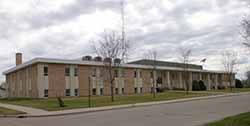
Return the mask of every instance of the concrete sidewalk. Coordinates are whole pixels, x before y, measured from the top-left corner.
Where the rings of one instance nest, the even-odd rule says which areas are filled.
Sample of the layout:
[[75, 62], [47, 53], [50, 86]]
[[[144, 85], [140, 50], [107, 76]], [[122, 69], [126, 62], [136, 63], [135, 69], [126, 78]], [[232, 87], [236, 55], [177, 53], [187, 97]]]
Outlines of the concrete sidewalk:
[[29, 115], [36, 115], [45, 114], [49, 114], [49, 112], [44, 110], [32, 108], [31, 107], [27, 107], [16, 105], [1, 103], [0, 102], [0, 107], [1, 107], [5, 108], [19, 111], [27, 113]]
[[27, 114], [26, 117], [42, 117], [55, 116], [59, 116], [75, 114], [89, 113], [93, 112], [104, 111], [118, 109], [124, 109], [133, 107], [137, 107], [148, 106], [162, 104], [168, 104], [182, 102], [192, 101], [197, 100], [210, 99], [224, 97], [235, 96], [239, 95], [243, 95], [250, 94], [250, 92], [246, 92], [242, 93], [233, 93], [218, 95], [209, 96], [201, 97], [189, 98], [173, 100], [165, 101], [150, 102], [140, 103], [132, 104], [120, 105], [110, 106], [98, 107], [88, 108], [74, 109], [68, 110], [54, 111], [43, 113], [31, 114]]
[[[155, 105], [162, 104], [169, 104], [174, 103], [191, 101], [198, 100], [211, 99], [216, 98], [233, 96], [250, 94], [250, 92], [244, 92], [242, 93], [230, 93], [226, 94], [209, 96], [201, 97], [189, 98], [173, 100], [165, 101], [150, 102], [131, 104], [122, 105], [110, 106], [99, 107], [87, 108], [74, 109], [68, 110], [52, 111], [48, 111], [37, 109], [25, 107], [14, 105], [4, 104], [0, 103], [0, 107], [3, 107], [21, 111], [28, 113], [20, 116], [23, 117], [43, 117], [56, 116], [60, 116], [76, 114], [89, 113], [94, 112], [111, 110], [118, 109], [122, 109], [134, 107], [138, 107]], [[14, 117], [18, 117], [21, 115], [16, 115], [18, 116], [11, 116]]]

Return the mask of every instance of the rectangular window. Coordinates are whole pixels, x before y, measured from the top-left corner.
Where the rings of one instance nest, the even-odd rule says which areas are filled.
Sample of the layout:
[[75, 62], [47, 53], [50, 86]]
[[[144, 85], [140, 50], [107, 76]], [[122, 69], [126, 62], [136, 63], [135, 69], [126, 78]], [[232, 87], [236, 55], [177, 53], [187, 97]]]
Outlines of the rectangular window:
[[153, 72], [150, 72], [150, 77], [153, 78]]
[[65, 76], [70, 76], [70, 68], [66, 67], [65, 70]]
[[124, 88], [122, 88], [122, 94], [124, 94]]
[[92, 95], [96, 95], [96, 88], [93, 88], [92, 91]]
[[141, 94], [143, 89], [143, 88], [141, 86], [140, 91]]
[[118, 70], [115, 70], [115, 77], [118, 77]]
[[78, 89], [75, 89], [75, 90], [74, 94], [75, 92], [75, 96], [78, 96]]
[[115, 88], [115, 94], [119, 94], [119, 89], [117, 88]]
[[103, 88], [100, 88], [100, 95], [103, 95]]
[[48, 89], [45, 89], [44, 92], [44, 97], [48, 97]]
[[151, 87], [151, 93], [154, 93], [154, 87]]
[[134, 78], [138, 77], [137, 76], [137, 71], [135, 69], [134, 74]]
[[134, 92], [137, 93], [137, 88], [134, 88]]
[[78, 68], [74, 68], [74, 76], [77, 77], [78, 75]]
[[46, 65], [43, 70], [44, 74], [44, 76], [48, 76], [48, 67]]
[[66, 94], [65, 92], [66, 96], [70, 96], [70, 89], [66, 89]]
[[96, 68], [92, 68], [91, 73], [92, 77], [96, 77], [97, 69]]

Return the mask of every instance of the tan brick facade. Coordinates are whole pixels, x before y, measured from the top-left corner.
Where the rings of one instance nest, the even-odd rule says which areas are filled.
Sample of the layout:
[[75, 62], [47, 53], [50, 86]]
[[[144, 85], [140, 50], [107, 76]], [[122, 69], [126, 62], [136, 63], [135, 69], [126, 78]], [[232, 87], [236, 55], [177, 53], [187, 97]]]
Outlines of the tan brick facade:
[[[38, 64], [32, 65], [6, 75], [6, 80], [8, 85], [9, 97], [31, 97], [35, 98], [39, 97], [41, 98], [45, 95], [37, 95], [44, 93], [45, 88], [38, 90], [38, 88], [44, 87], [42, 83], [38, 83], [39, 80], [38, 72], [42, 72], [38, 70]], [[66, 80], [65, 69], [69, 64], [61, 64], [49, 63], [49, 64], [44, 65], [48, 67], [48, 97], [66, 97]], [[126, 68], [124, 71], [124, 90], [123, 94], [128, 95], [135, 93], [135, 71], [139, 71], [140, 75], [139, 79], [142, 79], [142, 93], [150, 93], [152, 89], [152, 80], [151, 75], [152, 69]], [[93, 68], [96, 69], [101, 69], [101, 66], [81, 65], [76, 65], [78, 69], [78, 81], [79, 83], [78, 94], [77, 96], [88, 96], [89, 92], [89, 87], [90, 89], [90, 93], [93, 94], [92, 87], [93, 87], [92, 83], [93, 79], [90, 79], [90, 87], [89, 86], [89, 77], [92, 77], [93, 72]], [[182, 72], [178, 71], [168, 70], [158, 70], [157, 76], [162, 78], [162, 86], [170, 89], [175, 88], [186, 88], [183, 80], [183, 76]], [[229, 80], [226, 74], [210, 73], [188, 72], [192, 74], [187, 77], [193, 79], [188, 81], [191, 82], [194, 80], [203, 80], [207, 87], [214, 87], [214, 88], [220, 84], [225, 84], [227, 87]], [[108, 79], [108, 72], [102, 69], [101, 72], [100, 78], [103, 78], [103, 95], [110, 95], [110, 83]], [[43, 72], [39, 74], [43, 76]], [[74, 89], [70, 91], [76, 91]]]
[[65, 76], [65, 71], [66, 65], [56, 64], [49, 64], [48, 66], [48, 70], [49, 84], [48, 95], [51, 97], [60, 97], [58, 96], [62, 97], [65, 96], [66, 83]]
[[37, 65], [33, 65], [28, 67], [27, 67], [16, 72], [6, 75], [6, 81], [8, 85], [7, 84], [8, 89], [8, 93], [9, 97], [31, 97], [36, 98], [38, 97], [37, 80]]

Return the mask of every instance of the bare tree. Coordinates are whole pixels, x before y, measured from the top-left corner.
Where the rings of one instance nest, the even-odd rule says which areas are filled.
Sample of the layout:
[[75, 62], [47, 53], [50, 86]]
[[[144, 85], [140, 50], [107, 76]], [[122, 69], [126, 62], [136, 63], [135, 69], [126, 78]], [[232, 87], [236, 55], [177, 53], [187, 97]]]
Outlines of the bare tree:
[[249, 15], [244, 16], [241, 23], [241, 36], [242, 36], [244, 40], [243, 45], [249, 49], [250, 52], [250, 8], [249, 10]]
[[153, 65], [152, 63], [153, 68], [152, 71], [153, 79], [152, 77], [153, 81], [153, 91], [152, 94], [153, 92], [153, 97], [156, 98], [156, 92], [157, 94], [156, 88], [158, 87], [157, 84], [157, 51], [155, 50], [150, 50], [148, 53], [148, 55], [149, 59], [153, 60]]
[[117, 64], [113, 61], [116, 59], [121, 59], [122, 61], [122, 54], [123, 54], [125, 50], [122, 49], [122, 40], [118, 33], [114, 31], [104, 31], [102, 35], [100, 36], [98, 40], [92, 42], [94, 43], [93, 46], [95, 53], [99, 56], [101, 56], [105, 58], [104, 61], [104, 69], [107, 70], [108, 75], [107, 80], [108, 80], [110, 84], [111, 96], [111, 100], [113, 103], [114, 99], [114, 82], [115, 78], [114, 69], [120, 64]]
[[131, 45], [129, 40], [127, 39], [126, 34], [126, 29], [125, 14], [125, 4], [124, 0], [121, 0], [121, 42], [122, 52], [121, 57], [122, 55], [122, 61], [123, 63], [127, 62], [129, 55], [128, 57], [129, 53], [130, 45]]
[[180, 48], [179, 51], [180, 59], [183, 64], [182, 66], [183, 70], [184, 80], [186, 88], [186, 93], [188, 94], [190, 88], [189, 88], [192, 83], [191, 84], [189, 80], [189, 76], [188, 69], [189, 69], [190, 57], [192, 53], [192, 50], [188, 48]]
[[227, 50], [228, 51], [224, 51], [222, 54], [222, 58], [221, 61], [223, 65], [225, 70], [228, 74], [229, 78], [228, 76], [229, 80], [229, 83], [231, 91], [232, 91], [232, 77], [235, 71], [235, 68], [237, 64], [237, 56], [236, 52]]
[[245, 73], [246, 79], [246, 83], [247, 87], [250, 87], [250, 71], [248, 71]]

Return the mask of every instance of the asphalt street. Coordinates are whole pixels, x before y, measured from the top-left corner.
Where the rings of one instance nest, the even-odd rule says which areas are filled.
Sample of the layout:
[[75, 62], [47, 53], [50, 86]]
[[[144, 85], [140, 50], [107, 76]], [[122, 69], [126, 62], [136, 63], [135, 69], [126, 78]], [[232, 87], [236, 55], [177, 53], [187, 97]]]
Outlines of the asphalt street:
[[198, 126], [208, 122], [224, 118], [224, 117], [234, 115], [241, 113], [250, 111], [250, 94], [245, 95], [234, 96], [203, 100], [184, 102], [180, 103], [164, 104], [149, 106], [125, 109], [104, 111], [98, 112], [73, 115], [53, 117], [33, 118], [25, 118], [21, 119], [15, 118], [0, 118], [0, 126]]

